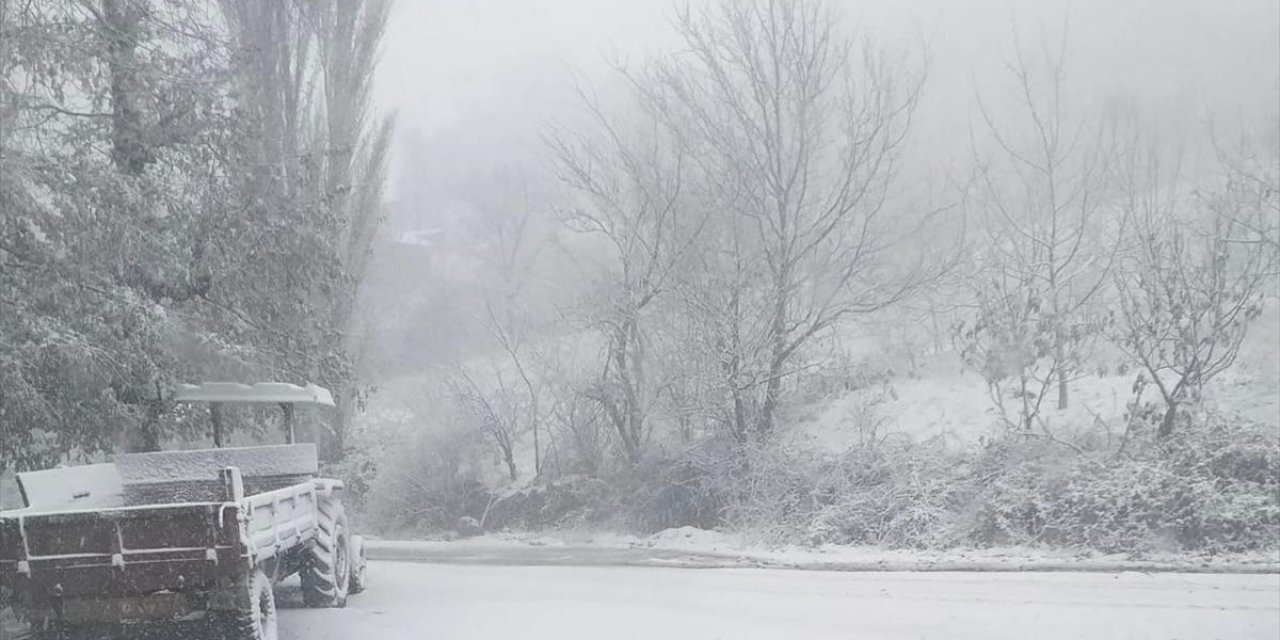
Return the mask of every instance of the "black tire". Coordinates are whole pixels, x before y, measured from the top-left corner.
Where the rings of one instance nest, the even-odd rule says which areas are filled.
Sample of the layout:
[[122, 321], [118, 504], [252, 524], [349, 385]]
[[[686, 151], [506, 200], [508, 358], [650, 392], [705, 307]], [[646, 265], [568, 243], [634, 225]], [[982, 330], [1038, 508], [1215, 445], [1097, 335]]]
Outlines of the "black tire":
[[359, 594], [366, 590], [368, 585], [367, 562], [363, 539], [359, 536], [351, 536], [350, 540], [351, 544], [351, 569], [348, 592], [350, 594]]
[[249, 598], [251, 605], [249, 610], [224, 613], [218, 615], [214, 623], [216, 627], [214, 637], [226, 640], [278, 640], [277, 611], [271, 581], [261, 569], [255, 569], [248, 582]]
[[340, 503], [335, 500], [320, 500], [317, 506], [318, 526], [300, 574], [304, 603], [310, 608], [340, 608], [345, 606], [349, 590], [350, 564], [350, 541], [345, 514]]

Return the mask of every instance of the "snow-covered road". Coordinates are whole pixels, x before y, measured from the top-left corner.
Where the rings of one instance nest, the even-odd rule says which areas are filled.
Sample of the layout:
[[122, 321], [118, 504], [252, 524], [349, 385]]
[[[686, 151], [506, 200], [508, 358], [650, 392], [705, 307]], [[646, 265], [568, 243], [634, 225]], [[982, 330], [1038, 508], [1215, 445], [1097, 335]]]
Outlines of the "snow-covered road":
[[847, 573], [758, 569], [704, 569], [604, 566], [501, 566], [372, 562], [373, 586], [342, 610], [303, 610], [288, 586], [281, 588], [281, 640], [517, 640], [812, 639], [1098, 639], [1109, 638], [1169, 640], [1280, 638], [1280, 575], [1232, 575], [1053, 573]]

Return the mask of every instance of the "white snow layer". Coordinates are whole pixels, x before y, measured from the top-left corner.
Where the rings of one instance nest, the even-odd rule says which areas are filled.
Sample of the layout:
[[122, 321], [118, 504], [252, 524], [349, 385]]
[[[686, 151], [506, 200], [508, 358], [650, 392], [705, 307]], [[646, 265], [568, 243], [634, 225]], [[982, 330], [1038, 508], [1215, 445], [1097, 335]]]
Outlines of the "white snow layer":
[[505, 637], [526, 640], [776, 640], [919, 639], [976, 640], [1181, 639], [1273, 639], [1280, 636], [1280, 575], [1263, 575], [932, 573], [837, 573], [747, 569], [696, 570], [623, 567], [526, 567], [445, 565], [375, 562], [370, 564], [371, 590], [352, 598], [346, 609], [293, 609], [288, 603], [300, 597], [286, 585], [279, 595], [285, 600], [280, 623], [281, 640], [347, 640], [351, 638], [485, 640]]

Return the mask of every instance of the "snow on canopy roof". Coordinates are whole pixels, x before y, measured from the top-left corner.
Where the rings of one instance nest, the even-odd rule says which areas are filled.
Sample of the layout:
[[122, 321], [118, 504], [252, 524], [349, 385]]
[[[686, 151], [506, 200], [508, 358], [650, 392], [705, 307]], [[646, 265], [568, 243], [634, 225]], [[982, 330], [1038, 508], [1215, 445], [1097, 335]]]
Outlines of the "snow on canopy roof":
[[270, 382], [251, 385], [227, 382], [206, 382], [198, 385], [188, 384], [180, 384], [173, 399], [178, 402], [229, 402], [252, 403], [298, 403], [336, 406], [331, 393], [326, 389], [314, 384], [309, 384], [304, 387], [287, 383]]

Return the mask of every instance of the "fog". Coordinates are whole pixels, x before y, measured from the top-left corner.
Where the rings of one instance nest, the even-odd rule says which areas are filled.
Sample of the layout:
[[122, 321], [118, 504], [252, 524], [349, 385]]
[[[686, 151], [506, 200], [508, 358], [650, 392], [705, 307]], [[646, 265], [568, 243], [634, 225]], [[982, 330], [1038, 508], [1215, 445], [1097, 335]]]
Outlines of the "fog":
[[[1253, 132], [1274, 132], [1280, 91], [1280, 5], [1267, 0], [1146, 2], [1091, 0], [1028, 2], [992, 0], [960, 4], [943, 0], [831, 2], [843, 32], [872, 42], [927, 75], [904, 155], [902, 189], [923, 189], [934, 203], [957, 198], [956, 184], [967, 180], [975, 159], [974, 127], [981, 129], [979, 103], [998, 118], [1018, 119], [1019, 90], [1009, 72], [1019, 46], [1032, 57], [1063, 48], [1065, 109], [1070, 118], [1136, 118], [1151, 138], [1182, 155], [1188, 167], [1216, 154], [1215, 150]], [[477, 176], [501, 169], [527, 173], [547, 170], [547, 129], [581, 117], [580, 87], [595, 95], [616, 95], [625, 90], [618, 69], [634, 70], [683, 47], [673, 24], [677, 3], [618, 0], [568, 0], [532, 3], [509, 0], [462, 2], [417, 1], [396, 3], [386, 35], [375, 88], [376, 104], [396, 118], [387, 196], [392, 204], [385, 229], [391, 237], [416, 229], [436, 229], [440, 237], [469, 238], [474, 216], [458, 213], [459, 191], [476, 190]], [[393, 268], [389, 276], [394, 291], [430, 289], [420, 274]], [[437, 327], [410, 340], [453, 344], [457, 327]], [[398, 332], [376, 335], [382, 351], [402, 355], [420, 350], [403, 348]], [[550, 175], [538, 174], [535, 191], [547, 196], [559, 186]], [[696, 9], [712, 5], [704, 0], [690, 4]], [[375, 273], [373, 287], [384, 285]]]
[[[1042, 35], [1054, 41], [1064, 28], [1069, 32], [1067, 60], [1071, 87], [1082, 102], [1134, 101], [1174, 126], [1187, 128], [1212, 118], [1234, 125], [1264, 117], [1268, 104], [1275, 104], [1280, 70], [1280, 5], [1266, 0], [1118, 0], [1032, 1], [992, 0], [958, 3], [945, 0], [842, 0], [831, 4], [846, 18], [848, 29], [858, 28], [883, 45], [930, 57], [930, 76], [917, 135], [961, 153], [976, 94], [1000, 85], [1004, 63], [1012, 56], [1015, 33], [1034, 47]], [[538, 128], [570, 107], [566, 90], [576, 73], [601, 83], [615, 60], [636, 63], [665, 46], [678, 45], [670, 24], [673, 5], [659, 0], [558, 0], [534, 3], [511, 0], [444, 1], [420, 0], [396, 4], [386, 38], [376, 89], [380, 106], [396, 111], [400, 134], [393, 163], [396, 175], [413, 172], [404, 152], [407, 137], [431, 136], [456, 127], [484, 139], [496, 138], [515, 146], [532, 145]]]
[[[975, 623], [990, 637], [1156, 637], [1177, 626], [1188, 638], [1277, 637], [1280, 534], [1280, 2], [1255, 0], [0, 0], [0, 637], [135, 637], [135, 623], [192, 623], [227, 638], [465, 637], [959, 637]], [[1070, 579], [999, 575], [1026, 570], [1072, 572]], [[653, 581], [636, 590], [611, 588], [642, 573]], [[1148, 572], [1238, 574], [1157, 579]], [[957, 606], [915, 616], [941, 598]]]

